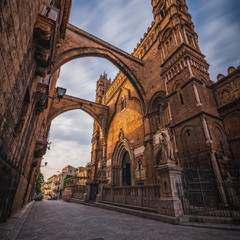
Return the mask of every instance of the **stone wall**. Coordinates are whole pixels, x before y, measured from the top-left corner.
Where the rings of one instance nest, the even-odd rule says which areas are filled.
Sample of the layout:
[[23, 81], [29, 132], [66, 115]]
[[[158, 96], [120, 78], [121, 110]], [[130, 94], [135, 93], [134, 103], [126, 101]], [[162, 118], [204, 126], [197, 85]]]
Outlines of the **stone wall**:
[[[35, 49], [35, 41], [33, 35], [34, 27], [38, 13], [39, 1], [33, 1], [11, 0], [9, 1], [5, 0], [0, 2], [0, 47], [1, 51], [0, 58], [0, 141], [0, 152], [1, 172], [0, 176], [1, 186], [0, 220], [5, 220], [8, 216], [12, 207], [12, 213], [21, 207], [27, 185], [29, 172], [31, 168], [31, 156], [34, 150], [26, 151], [34, 147], [31, 141], [34, 136], [34, 125], [37, 117], [33, 111], [33, 107], [31, 103], [31, 89], [34, 85], [35, 75], [35, 63], [34, 59]], [[8, 201], [6, 201], [5, 195], [8, 195]], [[19, 183], [20, 187], [15, 195]], [[12, 206], [15, 197], [14, 205]]]
[[240, 68], [229, 67], [227, 76], [220, 74], [218, 76], [218, 80], [212, 87], [215, 98], [217, 102], [218, 111], [223, 120], [224, 127], [227, 135], [228, 141], [230, 144], [231, 150], [234, 156], [235, 163], [240, 167], [240, 147], [239, 149], [240, 141], [240, 106], [239, 102], [240, 96]]

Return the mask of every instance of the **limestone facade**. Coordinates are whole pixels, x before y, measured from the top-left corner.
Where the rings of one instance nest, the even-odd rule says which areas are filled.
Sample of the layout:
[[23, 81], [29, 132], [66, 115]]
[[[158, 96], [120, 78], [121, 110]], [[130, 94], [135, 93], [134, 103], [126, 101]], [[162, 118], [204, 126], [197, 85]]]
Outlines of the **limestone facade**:
[[[1, 189], [0, 208], [1, 220], [5, 219], [29, 201], [34, 188], [34, 181], [38, 173], [42, 157], [46, 152], [51, 121], [61, 113], [75, 109], [83, 109], [95, 119], [92, 141], [92, 149], [91, 170], [89, 174], [91, 184], [99, 183], [99, 199], [104, 199], [104, 185], [110, 188], [141, 185], [149, 186], [153, 189], [160, 188], [154, 196], [154, 201], [160, 197], [158, 205], [159, 213], [177, 216], [182, 214], [182, 209], [176, 186], [182, 182], [182, 168], [203, 168], [212, 169], [215, 179], [219, 186], [218, 190], [222, 203], [226, 203], [226, 196], [222, 183], [239, 175], [237, 166], [240, 162], [239, 122], [240, 118], [239, 99], [240, 99], [239, 68], [229, 68], [228, 76], [219, 75], [217, 83], [210, 81], [208, 70], [209, 66], [199, 48], [197, 35], [186, 4], [184, 0], [152, 0], [154, 21], [131, 55], [68, 23], [71, 4], [71, 0], [41, 1], [24, 2], [20, 0], [1, 1], [0, 16], [0, 44], [1, 48], [0, 81], [0, 167]], [[49, 95], [56, 98], [55, 88], [61, 65], [73, 59], [86, 56], [97, 56], [106, 58], [117, 66], [120, 71], [113, 81], [102, 75], [97, 82], [96, 101], [92, 102], [66, 95], [60, 102], [43, 96]], [[138, 190], [131, 189], [132, 195]], [[116, 188], [107, 191], [117, 191]]]

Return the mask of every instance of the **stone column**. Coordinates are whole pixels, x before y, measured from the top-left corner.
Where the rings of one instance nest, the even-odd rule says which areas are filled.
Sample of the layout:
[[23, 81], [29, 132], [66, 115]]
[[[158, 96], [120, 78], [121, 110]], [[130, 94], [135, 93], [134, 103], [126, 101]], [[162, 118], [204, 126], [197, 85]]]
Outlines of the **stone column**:
[[152, 161], [146, 161], [146, 184], [153, 184], [154, 182], [154, 161], [152, 136], [151, 135], [150, 121], [148, 116], [145, 116], [143, 119], [145, 136], [144, 137], [144, 147], [145, 147], [144, 151], [144, 155], [143, 155], [145, 159], [152, 159]]
[[207, 141], [205, 142], [208, 143], [212, 143], [212, 141], [210, 135], [210, 134], [206, 120], [206, 119], [205, 115], [202, 115], [201, 118], [202, 122], [205, 135]]
[[101, 202], [103, 201], [104, 191], [104, 185], [105, 187], [108, 183], [108, 179], [105, 177], [103, 177], [99, 179], [98, 192], [99, 192], [96, 197], [96, 202]]
[[197, 87], [195, 83], [192, 84], [195, 96], [197, 102], [197, 106], [201, 106], [202, 104], [200, 100], [199, 92], [198, 91]]
[[88, 202], [90, 199], [90, 191], [91, 189], [90, 184], [92, 183], [91, 179], [90, 181], [87, 181], [86, 184], [86, 190], [83, 196], [83, 200], [84, 202]]
[[187, 61], [187, 65], [189, 70], [190, 76], [190, 78], [194, 77], [194, 76], [191, 66], [189, 59], [188, 57], [186, 60]]
[[179, 197], [179, 193], [178, 189], [177, 184], [182, 184], [182, 168], [177, 165], [174, 163], [164, 163], [166, 164], [161, 164], [158, 169], [159, 176], [160, 180], [160, 197], [158, 211], [159, 214], [178, 217], [183, 215], [183, 208], [182, 203]]
[[103, 199], [103, 190], [104, 186], [108, 184], [108, 180], [106, 176], [106, 144], [105, 138], [104, 136], [102, 147], [103, 147], [101, 163], [100, 164], [99, 176], [98, 181], [99, 184], [98, 189], [98, 193], [96, 199], [97, 202], [101, 202]]
[[201, 117], [204, 130], [205, 135], [207, 140], [206, 143], [210, 145], [211, 149], [211, 161], [215, 177], [217, 185], [218, 190], [223, 204], [225, 205], [223, 206], [227, 206], [227, 200], [223, 185], [223, 182], [221, 174], [217, 161], [216, 157], [215, 152], [212, 148], [213, 148], [212, 145], [213, 142], [211, 138], [208, 126], [205, 115], [204, 115]]
[[227, 203], [227, 199], [226, 194], [224, 190], [223, 184], [222, 184], [223, 182], [221, 174], [217, 161], [215, 153], [215, 151], [212, 151], [211, 155], [211, 159], [214, 173], [216, 179], [218, 191], [219, 191], [222, 202], [224, 206], [225, 206], [229, 205]]

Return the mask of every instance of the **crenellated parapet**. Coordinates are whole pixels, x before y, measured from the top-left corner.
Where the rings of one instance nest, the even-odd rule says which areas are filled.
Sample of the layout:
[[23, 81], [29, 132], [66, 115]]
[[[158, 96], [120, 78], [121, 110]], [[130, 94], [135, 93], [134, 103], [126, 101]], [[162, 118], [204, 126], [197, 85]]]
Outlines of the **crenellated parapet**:
[[218, 108], [222, 108], [230, 105], [237, 101], [240, 101], [240, 66], [237, 68], [233, 67], [229, 67], [228, 70], [228, 75], [224, 76], [223, 74], [219, 74], [217, 77], [218, 81], [212, 86], [216, 101], [217, 101]]
[[[145, 58], [144, 57], [147, 53], [152, 47], [152, 45], [156, 42], [157, 38], [155, 30], [155, 22], [153, 21], [151, 25], [151, 27], [149, 27], [146, 33], [145, 32], [143, 38], [141, 38], [139, 43], [138, 43], [136, 47], [131, 54], [135, 57], [141, 59]], [[108, 102], [116, 92], [119, 88], [126, 80], [127, 79], [123, 72], [120, 71], [117, 75], [108, 89], [106, 95], [106, 101]]]
[[124, 72], [119, 72], [115, 78], [112, 83], [109, 87], [106, 93], [106, 102], [108, 102], [115, 94], [120, 89], [121, 85], [125, 82], [127, 78], [126, 77], [123, 73]]
[[145, 32], [143, 38], [141, 38], [139, 43], [137, 44], [136, 48], [134, 48], [132, 55], [140, 59], [144, 59], [143, 58], [155, 42], [157, 39], [157, 37], [155, 29], [155, 22], [153, 21], [151, 25], [151, 27], [149, 27], [146, 33]]

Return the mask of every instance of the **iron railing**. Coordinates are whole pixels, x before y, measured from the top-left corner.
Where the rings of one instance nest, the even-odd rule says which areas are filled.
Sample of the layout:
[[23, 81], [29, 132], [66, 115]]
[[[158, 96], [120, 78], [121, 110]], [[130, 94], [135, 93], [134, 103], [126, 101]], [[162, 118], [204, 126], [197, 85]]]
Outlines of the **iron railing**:
[[177, 184], [179, 194], [179, 198], [181, 199], [184, 211], [185, 214], [194, 215], [212, 216], [223, 217], [232, 217], [240, 220], [240, 181], [228, 179], [218, 183], [215, 179], [213, 171], [210, 169], [183, 169], [183, 179], [182, 183]]

